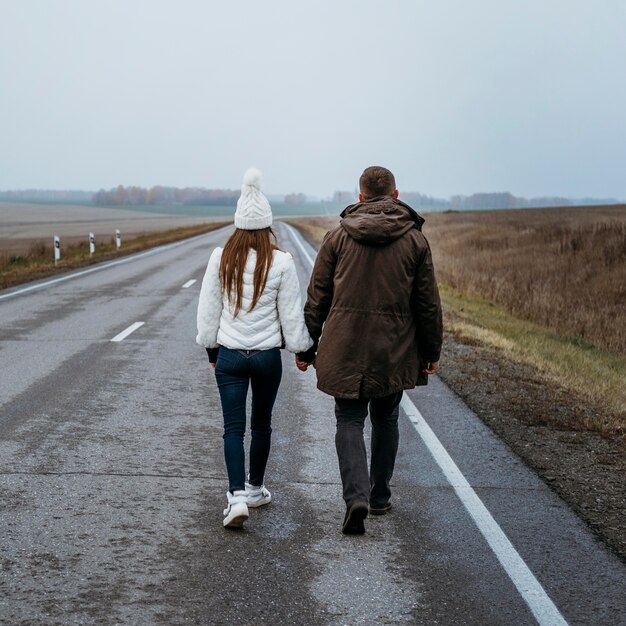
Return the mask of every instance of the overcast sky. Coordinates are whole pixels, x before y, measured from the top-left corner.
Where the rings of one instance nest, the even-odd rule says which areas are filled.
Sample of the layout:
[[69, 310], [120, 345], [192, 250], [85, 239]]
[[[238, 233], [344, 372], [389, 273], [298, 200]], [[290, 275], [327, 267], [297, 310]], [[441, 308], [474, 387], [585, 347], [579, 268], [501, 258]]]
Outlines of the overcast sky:
[[444, 197], [481, 191], [506, 191], [525, 196], [552, 195], [626, 198], [626, 2], [622, 0], [487, 0], [295, 1], [123, 0], [0, 0], [0, 188], [99, 189], [121, 184], [193, 186], [238, 188], [244, 170], [251, 164], [263, 169], [268, 193], [297, 191], [326, 196], [339, 189], [353, 189], [364, 166], [383, 164], [394, 171], [399, 188]]

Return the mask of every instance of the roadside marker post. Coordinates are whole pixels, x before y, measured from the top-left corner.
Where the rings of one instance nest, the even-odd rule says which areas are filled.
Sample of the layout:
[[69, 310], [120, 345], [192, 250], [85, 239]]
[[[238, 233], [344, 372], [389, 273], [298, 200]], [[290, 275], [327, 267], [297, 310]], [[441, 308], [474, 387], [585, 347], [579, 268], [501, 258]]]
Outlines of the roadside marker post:
[[121, 233], [119, 229], [116, 229], [115, 233], [115, 237], [116, 247], [118, 250], [121, 246]]
[[55, 265], [59, 261], [61, 257], [60, 252], [60, 239], [59, 237], [55, 235], [54, 238], [54, 257]]
[[95, 237], [94, 235], [91, 231], [89, 234], [89, 244], [90, 256], [92, 256], [95, 252]]

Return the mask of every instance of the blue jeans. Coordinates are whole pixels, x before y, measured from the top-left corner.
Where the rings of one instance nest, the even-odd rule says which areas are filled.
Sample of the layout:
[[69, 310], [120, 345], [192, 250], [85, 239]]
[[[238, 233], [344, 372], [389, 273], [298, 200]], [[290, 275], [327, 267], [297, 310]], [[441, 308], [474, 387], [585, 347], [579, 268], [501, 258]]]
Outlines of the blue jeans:
[[224, 421], [224, 454], [229, 480], [229, 491], [245, 490], [245, 467], [244, 438], [246, 427], [246, 400], [249, 386], [252, 388], [251, 419], [251, 438], [249, 460], [249, 483], [255, 486], [264, 485], [264, 476], [271, 445], [271, 416], [282, 374], [282, 362], [279, 348], [253, 352], [247, 355], [242, 351], [220, 347], [215, 369], [215, 373], [220, 395]]

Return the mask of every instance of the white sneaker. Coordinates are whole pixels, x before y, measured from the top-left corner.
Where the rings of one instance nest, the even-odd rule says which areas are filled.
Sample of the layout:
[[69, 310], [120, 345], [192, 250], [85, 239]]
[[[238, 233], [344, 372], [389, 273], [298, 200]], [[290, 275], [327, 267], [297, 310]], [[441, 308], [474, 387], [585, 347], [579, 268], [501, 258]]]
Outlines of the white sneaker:
[[242, 527], [244, 522], [248, 519], [249, 515], [247, 503], [246, 491], [238, 490], [233, 493], [227, 492], [228, 505], [223, 514], [225, 515], [223, 522], [224, 527], [237, 528]]
[[259, 487], [255, 487], [245, 482], [245, 490], [247, 506], [251, 508], [256, 508], [271, 502], [272, 495], [267, 488], [263, 485]]

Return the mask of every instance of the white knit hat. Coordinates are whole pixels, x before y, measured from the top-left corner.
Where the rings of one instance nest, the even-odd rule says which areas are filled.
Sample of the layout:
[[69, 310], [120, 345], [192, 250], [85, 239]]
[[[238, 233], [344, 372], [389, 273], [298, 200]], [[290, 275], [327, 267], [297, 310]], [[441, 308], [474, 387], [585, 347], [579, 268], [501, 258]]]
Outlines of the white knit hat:
[[240, 229], [251, 230], [257, 230], [266, 228], [272, 225], [272, 214], [270, 205], [266, 197], [261, 191], [262, 174], [257, 168], [249, 168], [244, 174], [241, 194], [238, 200], [234, 220], [235, 227]]

